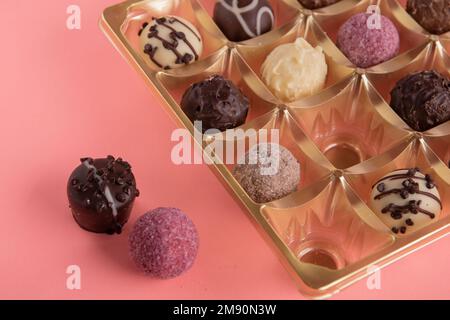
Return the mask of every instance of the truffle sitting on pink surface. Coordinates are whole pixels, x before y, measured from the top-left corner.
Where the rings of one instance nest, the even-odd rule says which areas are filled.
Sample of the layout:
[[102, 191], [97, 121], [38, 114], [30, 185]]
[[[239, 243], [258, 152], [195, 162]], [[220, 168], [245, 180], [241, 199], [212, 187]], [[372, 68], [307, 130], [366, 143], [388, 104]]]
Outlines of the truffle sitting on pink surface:
[[165, 279], [177, 277], [186, 271], [192, 266], [197, 254], [199, 243], [199, 237], [195, 226], [189, 217], [180, 210], [176, 208], [164, 208], [160, 207], [153, 210], [143, 215], [137, 220], [129, 237], [129, 244], [131, 256], [138, 268], [142, 270], [145, 274], [158, 278]]

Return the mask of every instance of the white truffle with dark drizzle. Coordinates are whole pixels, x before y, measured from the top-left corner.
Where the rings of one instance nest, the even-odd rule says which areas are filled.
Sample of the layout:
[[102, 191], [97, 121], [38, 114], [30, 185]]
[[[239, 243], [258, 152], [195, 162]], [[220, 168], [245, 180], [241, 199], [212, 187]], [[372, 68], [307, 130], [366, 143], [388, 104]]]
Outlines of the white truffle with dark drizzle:
[[418, 168], [413, 168], [409, 169], [401, 169], [390, 173], [382, 178], [373, 185], [371, 197], [371, 207], [383, 222], [390, 228], [393, 233], [401, 235], [415, 231], [431, 223], [437, 219], [442, 209], [442, 204], [440, 198], [439, 192], [430, 175], [426, 174], [422, 174]]
[[189, 22], [179, 17], [171, 16], [166, 17], [154, 18], [149, 22], [145, 22], [139, 32], [141, 50], [148, 60], [150, 64], [160, 69], [172, 69], [187, 65], [199, 59], [203, 49], [203, 43], [199, 31]]

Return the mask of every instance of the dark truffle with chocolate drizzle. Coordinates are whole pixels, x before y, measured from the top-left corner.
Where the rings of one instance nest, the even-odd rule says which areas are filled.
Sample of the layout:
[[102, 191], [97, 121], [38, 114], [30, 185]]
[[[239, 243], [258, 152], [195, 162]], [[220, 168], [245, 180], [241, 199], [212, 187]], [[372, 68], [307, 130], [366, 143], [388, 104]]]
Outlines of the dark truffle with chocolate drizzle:
[[406, 8], [407, 11], [417, 22], [419, 24], [430, 33], [439, 35], [450, 31], [450, 0], [435, 0], [431, 1], [417, 0], [408, 0]]
[[450, 120], [450, 80], [432, 69], [431, 71], [424, 71], [410, 74], [398, 81], [391, 93], [391, 100], [390, 104], [393, 110], [413, 129], [417, 131], [425, 131], [445, 122]]
[[232, 82], [219, 75], [214, 75], [200, 82], [191, 85], [183, 95], [181, 103], [181, 107], [192, 122], [197, 121], [202, 121], [202, 131], [204, 132], [209, 129], [216, 129], [223, 131], [240, 126], [245, 122], [249, 107], [249, 100]]
[[218, 0], [215, 5], [213, 17], [214, 21], [228, 39], [232, 41], [239, 42], [253, 38], [268, 32], [274, 27], [274, 15], [272, 7], [268, 0]]
[[435, 184], [432, 178], [429, 174], [422, 174], [418, 168], [412, 168], [397, 170], [388, 174], [375, 183], [372, 188], [371, 202], [371, 206], [380, 219], [396, 234], [402, 234], [414, 231], [430, 223], [439, 216], [442, 209], [442, 205], [439, 193]]
[[342, 0], [298, 0], [302, 5], [304, 7], [311, 10], [322, 8], [333, 4], [338, 2]]
[[72, 173], [68, 180], [67, 191], [70, 206], [74, 218], [79, 225], [84, 229], [91, 232], [112, 234], [116, 233], [120, 234], [130, 215], [135, 198], [140, 194], [136, 187], [136, 182], [129, 163], [120, 159], [109, 156], [105, 158], [94, 159], [90, 158], [84, 158], [80, 159], [81, 163]]

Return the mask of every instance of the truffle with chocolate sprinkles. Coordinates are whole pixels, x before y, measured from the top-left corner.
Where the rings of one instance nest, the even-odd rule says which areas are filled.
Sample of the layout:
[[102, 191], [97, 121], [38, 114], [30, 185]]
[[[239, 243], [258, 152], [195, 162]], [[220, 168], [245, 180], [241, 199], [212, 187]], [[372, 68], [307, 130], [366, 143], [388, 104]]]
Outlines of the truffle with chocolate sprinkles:
[[183, 110], [192, 122], [201, 121], [202, 127], [202, 131], [204, 132], [210, 129], [216, 129], [223, 131], [237, 127], [245, 123], [249, 108], [249, 100], [239, 88], [231, 81], [219, 75], [215, 75], [191, 85], [183, 95], [181, 102], [181, 106]]
[[107, 157], [98, 159], [86, 158], [80, 159], [81, 163], [72, 173], [69, 178], [67, 186], [67, 191], [70, 207], [75, 221], [84, 229], [91, 232], [112, 234], [116, 233], [120, 234], [124, 225], [128, 221], [133, 205], [135, 198], [140, 195], [136, 186], [136, 182], [129, 163], [119, 158], [115, 159], [112, 155]]
[[430, 175], [421, 173], [419, 168], [411, 168], [397, 170], [388, 174], [375, 183], [372, 188], [371, 202], [371, 206], [374, 211], [379, 217], [391, 230], [394, 234], [401, 234], [410, 233], [419, 229], [433, 222], [439, 215], [442, 209], [442, 205], [437, 187]]
[[391, 92], [391, 99], [390, 104], [393, 110], [413, 129], [417, 131], [425, 131], [446, 122], [450, 120], [450, 79], [444, 75], [432, 70], [418, 72], [412, 73], [399, 80]]

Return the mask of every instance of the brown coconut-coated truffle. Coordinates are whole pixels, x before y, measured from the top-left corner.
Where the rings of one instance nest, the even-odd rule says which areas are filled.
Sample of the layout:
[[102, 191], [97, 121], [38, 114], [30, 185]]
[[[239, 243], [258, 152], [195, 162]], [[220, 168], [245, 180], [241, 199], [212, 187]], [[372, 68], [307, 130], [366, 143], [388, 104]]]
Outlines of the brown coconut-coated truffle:
[[434, 0], [430, 1], [420, 0], [408, 0], [406, 9], [409, 14], [425, 29], [430, 33], [439, 35], [450, 31], [450, 0]]
[[72, 173], [68, 180], [67, 191], [69, 201], [73, 216], [79, 226], [86, 230], [91, 232], [112, 234], [121, 232], [130, 215], [135, 198], [140, 194], [136, 187], [136, 182], [129, 163], [120, 159], [109, 156], [105, 158], [94, 159], [90, 158], [84, 158], [80, 159], [81, 163]]
[[300, 165], [291, 152], [282, 146], [274, 144], [262, 143], [251, 148], [245, 155], [243, 164], [237, 164], [233, 170], [233, 175], [247, 193], [255, 202], [262, 203], [273, 201], [282, 198], [295, 191], [300, 180]]

